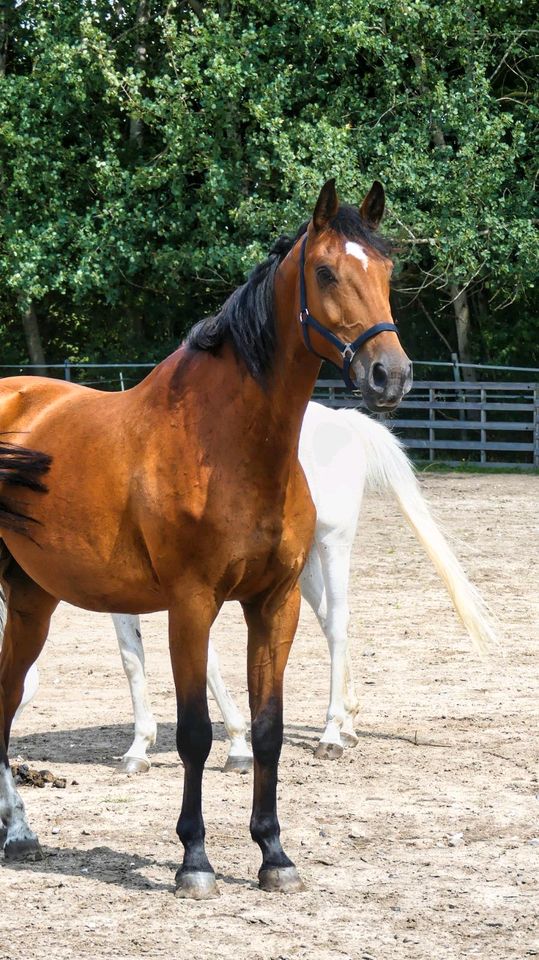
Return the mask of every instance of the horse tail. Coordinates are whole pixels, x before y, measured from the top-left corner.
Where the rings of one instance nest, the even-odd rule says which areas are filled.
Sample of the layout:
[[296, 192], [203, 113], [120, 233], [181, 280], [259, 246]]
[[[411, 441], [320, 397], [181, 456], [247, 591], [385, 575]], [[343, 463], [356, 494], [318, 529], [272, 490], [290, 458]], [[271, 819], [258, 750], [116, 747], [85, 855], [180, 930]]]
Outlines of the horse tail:
[[367, 465], [367, 486], [380, 492], [390, 489], [397, 501], [403, 514], [426, 551], [448, 592], [454, 607], [478, 652], [483, 655], [492, 643], [496, 642], [496, 633], [485, 604], [477, 589], [470, 583], [459, 561], [451, 549], [443, 533], [431, 514], [429, 507], [423, 496], [413, 467], [404, 450], [402, 443], [383, 425], [356, 411], [349, 411], [349, 420], [361, 442]]
[[[3, 441], [0, 444], [0, 487], [5, 484], [10, 486], [26, 488], [36, 492], [47, 493], [47, 488], [41, 478], [50, 468], [52, 458], [47, 454]], [[0, 530], [7, 530], [24, 534], [28, 534], [28, 524], [36, 522], [33, 518], [18, 510], [0, 496]]]

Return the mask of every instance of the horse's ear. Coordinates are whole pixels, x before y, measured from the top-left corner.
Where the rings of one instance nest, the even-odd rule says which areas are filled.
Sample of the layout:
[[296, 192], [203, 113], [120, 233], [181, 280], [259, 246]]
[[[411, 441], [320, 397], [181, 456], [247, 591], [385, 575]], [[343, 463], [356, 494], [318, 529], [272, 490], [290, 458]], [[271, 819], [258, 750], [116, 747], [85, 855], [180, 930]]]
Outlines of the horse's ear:
[[360, 214], [362, 219], [369, 228], [373, 230], [377, 229], [383, 216], [385, 204], [385, 194], [383, 186], [379, 181], [375, 180], [372, 186], [360, 206]]
[[327, 181], [322, 188], [317, 201], [313, 215], [313, 222], [314, 228], [318, 231], [326, 227], [330, 220], [337, 214], [339, 207], [339, 202], [335, 186], [335, 179], [333, 178]]

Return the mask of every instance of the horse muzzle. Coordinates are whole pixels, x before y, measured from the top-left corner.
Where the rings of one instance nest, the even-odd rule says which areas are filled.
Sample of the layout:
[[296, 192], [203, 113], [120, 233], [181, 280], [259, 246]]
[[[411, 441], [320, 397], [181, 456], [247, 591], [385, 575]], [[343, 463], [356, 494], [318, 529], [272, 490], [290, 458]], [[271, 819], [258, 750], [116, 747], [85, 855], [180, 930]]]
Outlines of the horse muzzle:
[[363, 360], [357, 355], [352, 362], [351, 367], [354, 380], [361, 392], [364, 401], [371, 412], [380, 413], [395, 409], [412, 387], [413, 379], [413, 370], [412, 363], [402, 351], [396, 356], [388, 352], [379, 354], [376, 358]]

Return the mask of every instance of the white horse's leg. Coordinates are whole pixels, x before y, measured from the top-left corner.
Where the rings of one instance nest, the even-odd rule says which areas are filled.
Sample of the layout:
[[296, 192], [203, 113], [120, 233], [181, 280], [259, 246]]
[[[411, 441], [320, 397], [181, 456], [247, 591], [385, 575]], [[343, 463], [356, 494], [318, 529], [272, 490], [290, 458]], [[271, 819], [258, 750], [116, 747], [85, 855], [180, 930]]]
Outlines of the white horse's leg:
[[[335, 596], [339, 592], [330, 577], [333, 599], [326, 592], [326, 584], [320, 550], [327, 567], [327, 558], [339, 553], [339, 548], [333, 548], [320, 544], [316, 541], [311, 550], [300, 580], [302, 594], [315, 612], [328, 643], [331, 660], [331, 691], [325, 731], [315, 751], [315, 755], [320, 758], [338, 759], [343, 753], [343, 741], [347, 743], [348, 726], [353, 730], [354, 713], [351, 721], [347, 715], [345, 688], [347, 677], [351, 678], [351, 673], [345, 669], [348, 665], [347, 646], [347, 633], [348, 611], [346, 596], [348, 581], [348, 567], [346, 571], [346, 578], [343, 586], [345, 609], [336, 602]], [[353, 684], [350, 702], [351, 710], [354, 705]], [[345, 646], [343, 652], [342, 645], [343, 637]], [[342, 664], [344, 656], [344, 668]]]
[[124, 670], [129, 683], [134, 715], [134, 740], [122, 760], [124, 770], [128, 773], [147, 772], [152, 765], [146, 751], [156, 743], [157, 726], [151, 710], [146, 681], [144, 666], [144, 652], [141, 636], [139, 616], [113, 614], [112, 617], [116, 631]]
[[246, 722], [227, 689], [220, 673], [218, 657], [214, 647], [210, 639], [208, 651], [207, 682], [210, 690], [222, 714], [226, 731], [231, 743], [227, 759], [223, 771], [233, 771], [245, 774], [252, 766], [253, 761], [251, 748], [246, 739]]
[[348, 542], [332, 543], [319, 542], [318, 546], [325, 586], [327, 609], [324, 630], [328, 644], [331, 660], [330, 703], [328, 707], [326, 727], [315, 753], [316, 757], [334, 759], [342, 755], [343, 745], [341, 734], [347, 715], [345, 704], [345, 697], [348, 651], [348, 624], [349, 618], [348, 591], [351, 546]]
[[318, 548], [316, 542], [312, 546], [300, 578], [300, 586], [302, 595], [312, 608], [318, 620], [323, 631], [325, 631], [327, 608], [324, 578]]

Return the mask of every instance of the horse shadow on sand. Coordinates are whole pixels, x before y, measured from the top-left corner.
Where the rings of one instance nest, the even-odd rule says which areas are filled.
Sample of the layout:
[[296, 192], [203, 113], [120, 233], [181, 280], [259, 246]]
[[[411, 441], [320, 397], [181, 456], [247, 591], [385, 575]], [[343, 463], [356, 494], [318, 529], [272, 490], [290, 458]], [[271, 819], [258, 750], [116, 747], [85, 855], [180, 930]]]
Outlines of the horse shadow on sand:
[[[55, 729], [27, 735], [12, 735], [10, 753], [12, 757], [21, 756], [30, 764], [84, 764], [106, 766], [119, 769], [119, 761], [132, 742], [133, 727], [131, 723], [104, 725], [66, 729]], [[176, 746], [176, 723], [158, 723], [157, 745], [150, 752], [150, 758], [154, 767], [180, 764]], [[295, 747], [313, 755], [323, 728], [301, 724], [286, 724], [284, 734], [284, 744]], [[396, 741], [414, 743], [413, 738], [402, 734], [362, 729], [356, 731], [360, 740]], [[228, 742], [224, 725], [220, 722], [213, 722], [213, 742]], [[210, 754], [206, 768], [210, 770], [220, 770], [214, 755]], [[435, 746], [439, 744], [424, 742], [424, 746]], [[55, 770], [56, 775], [63, 775], [61, 770]]]
[[[182, 858], [182, 850], [178, 842], [177, 856], [175, 860], [161, 859], [157, 853], [155, 857], [143, 856], [136, 853], [120, 851], [104, 845], [84, 849], [76, 847], [57, 848], [41, 844], [44, 859], [33, 863], [20, 863], [2, 860], [0, 853], [0, 870], [8, 870], [15, 873], [34, 871], [40, 875], [44, 873], [61, 877], [77, 877], [109, 884], [136, 891], [152, 893], [173, 893], [175, 888], [174, 877]], [[222, 874], [216, 871], [216, 879], [226, 885], [237, 884], [257, 890], [259, 886], [251, 879]], [[170, 881], [159, 880], [145, 875], [144, 870], [161, 871], [166, 870], [170, 876]]]
[[[133, 739], [133, 724], [129, 723], [62, 729], [51, 729], [25, 735], [12, 734], [9, 753], [12, 757], [21, 756], [29, 763], [68, 764], [95, 764], [118, 768], [120, 758], [127, 750]], [[171, 762], [166, 755], [172, 753], [175, 762], [180, 763], [176, 751], [176, 723], [158, 723], [157, 744], [150, 752], [150, 758], [155, 766]], [[320, 735], [320, 729], [303, 725], [287, 725], [283, 742], [313, 751]], [[215, 721], [212, 725], [214, 742], [228, 742], [223, 723]], [[206, 768], [212, 769], [211, 753]]]

